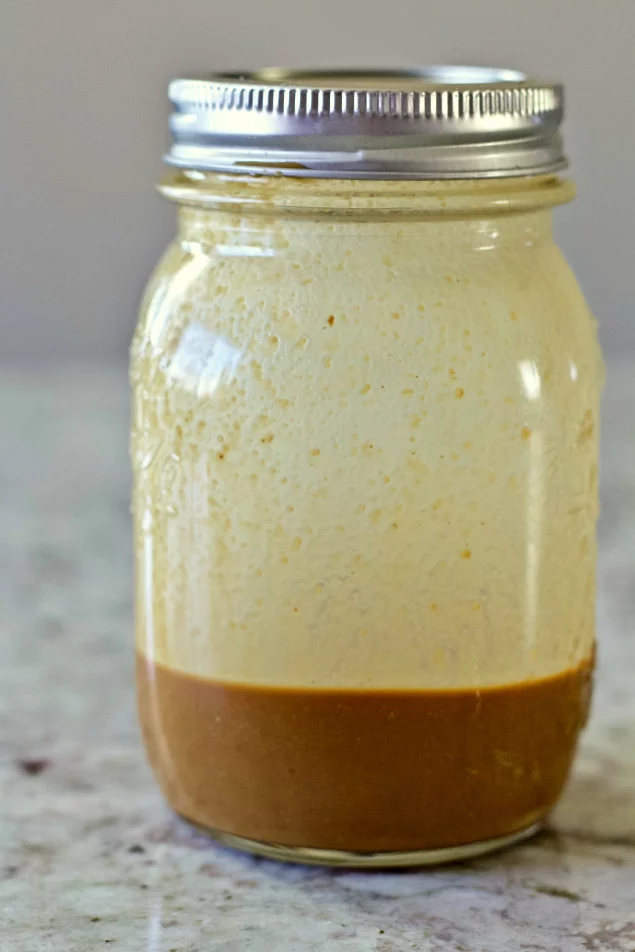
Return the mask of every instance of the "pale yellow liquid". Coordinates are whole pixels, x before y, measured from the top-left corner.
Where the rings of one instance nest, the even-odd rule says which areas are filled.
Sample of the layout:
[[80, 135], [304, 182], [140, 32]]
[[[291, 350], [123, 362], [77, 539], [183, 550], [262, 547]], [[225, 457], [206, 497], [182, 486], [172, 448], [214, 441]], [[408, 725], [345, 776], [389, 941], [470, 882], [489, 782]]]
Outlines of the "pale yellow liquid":
[[[149, 283], [133, 350], [135, 500], [138, 646], [148, 657], [177, 670], [211, 678], [270, 685], [413, 688], [492, 686], [545, 677], [574, 667], [591, 655], [593, 641], [598, 398], [601, 370], [594, 325], [574, 279], [550, 235], [550, 197], [519, 183], [477, 187], [419, 184], [270, 181], [218, 184], [235, 201], [253, 201], [267, 214], [252, 214], [247, 204], [228, 213], [202, 207], [183, 208], [180, 232]], [[523, 194], [513, 211], [497, 215], [509, 189]], [[281, 205], [323, 209], [310, 217], [283, 212]], [[415, 190], [423, 214], [408, 218]]]

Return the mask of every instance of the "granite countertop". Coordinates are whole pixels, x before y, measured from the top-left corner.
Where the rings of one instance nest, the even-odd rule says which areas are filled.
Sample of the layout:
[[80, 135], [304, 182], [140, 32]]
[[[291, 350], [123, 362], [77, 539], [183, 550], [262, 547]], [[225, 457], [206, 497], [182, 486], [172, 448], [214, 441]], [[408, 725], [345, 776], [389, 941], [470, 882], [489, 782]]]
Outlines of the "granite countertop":
[[131, 556], [127, 446], [127, 384], [123, 370], [4, 371], [0, 379], [0, 634], [3, 664], [0, 669], [0, 944], [2, 952], [76, 952], [111, 949], [121, 952], [293, 952], [332, 949], [336, 952], [455, 952], [635, 950], [635, 430], [635, 365], [609, 368], [603, 439], [603, 499], [598, 609], [600, 648], [596, 702], [572, 781], [548, 831], [519, 848], [466, 864], [429, 871], [359, 873], [287, 866], [242, 856], [209, 844], [171, 818], [154, 785], [142, 753], [135, 720], [132, 683]]

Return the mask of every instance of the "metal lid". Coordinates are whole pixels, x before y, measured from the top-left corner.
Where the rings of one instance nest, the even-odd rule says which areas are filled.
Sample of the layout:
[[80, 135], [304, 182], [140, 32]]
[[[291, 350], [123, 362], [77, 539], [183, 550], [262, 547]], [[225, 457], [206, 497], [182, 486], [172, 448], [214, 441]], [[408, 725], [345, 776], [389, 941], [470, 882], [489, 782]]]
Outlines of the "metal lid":
[[169, 120], [174, 143], [165, 159], [171, 165], [194, 169], [274, 175], [345, 178], [408, 179], [465, 179], [536, 175], [554, 172], [566, 165], [559, 129], [563, 114], [563, 86], [532, 80], [521, 72], [483, 67], [436, 66], [414, 71], [337, 71], [299, 72], [271, 69], [251, 74], [217, 74], [205, 79], [176, 79], [169, 85], [169, 97], [175, 108]]

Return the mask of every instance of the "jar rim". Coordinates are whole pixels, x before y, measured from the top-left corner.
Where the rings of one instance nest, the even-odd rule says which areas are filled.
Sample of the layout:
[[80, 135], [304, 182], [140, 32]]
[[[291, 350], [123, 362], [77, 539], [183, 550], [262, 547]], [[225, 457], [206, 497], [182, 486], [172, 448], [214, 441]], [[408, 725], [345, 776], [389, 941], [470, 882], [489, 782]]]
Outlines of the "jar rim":
[[372, 219], [411, 218], [489, 217], [547, 209], [572, 201], [575, 196], [575, 187], [571, 180], [555, 175], [532, 176], [511, 179], [461, 180], [416, 180], [412, 181], [335, 179], [322, 177], [315, 178], [256, 175], [249, 176], [187, 169], [171, 169], [158, 185], [159, 192], [166, 198], [181, 205], [207, 208], [241, 216], [262, 216], [327, 217], [356, 221]]

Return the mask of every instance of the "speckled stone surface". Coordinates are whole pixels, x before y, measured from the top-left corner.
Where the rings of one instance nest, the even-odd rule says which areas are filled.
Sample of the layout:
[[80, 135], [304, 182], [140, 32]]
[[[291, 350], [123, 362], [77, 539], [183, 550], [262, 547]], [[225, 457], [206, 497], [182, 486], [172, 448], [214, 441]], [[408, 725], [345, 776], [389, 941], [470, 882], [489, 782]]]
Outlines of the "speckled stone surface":
[[135, 721], [132, 685], [131, 554], [128, 507], [127, 388], [124, 371], [104, 369], [22, 373], [4, 370], [0, 378], [0, 806], [0, 949], [4, 952], [80, 952], [111, 949], [121, 952], [290, 952], [332, 949], [336, 952], [495, 952], [523, 950], [576, 952], [635, 949], [635, 364], [609, 368], [603, 440], [603, 500], [598, 610], [600, 649], [596, 702], [570, 787], [547, 832], [518, 849], [465, 865], [430, 871], [364, 873], [290, 867], [244, 857], [211, 845], [169, 817], [143, 759]]

